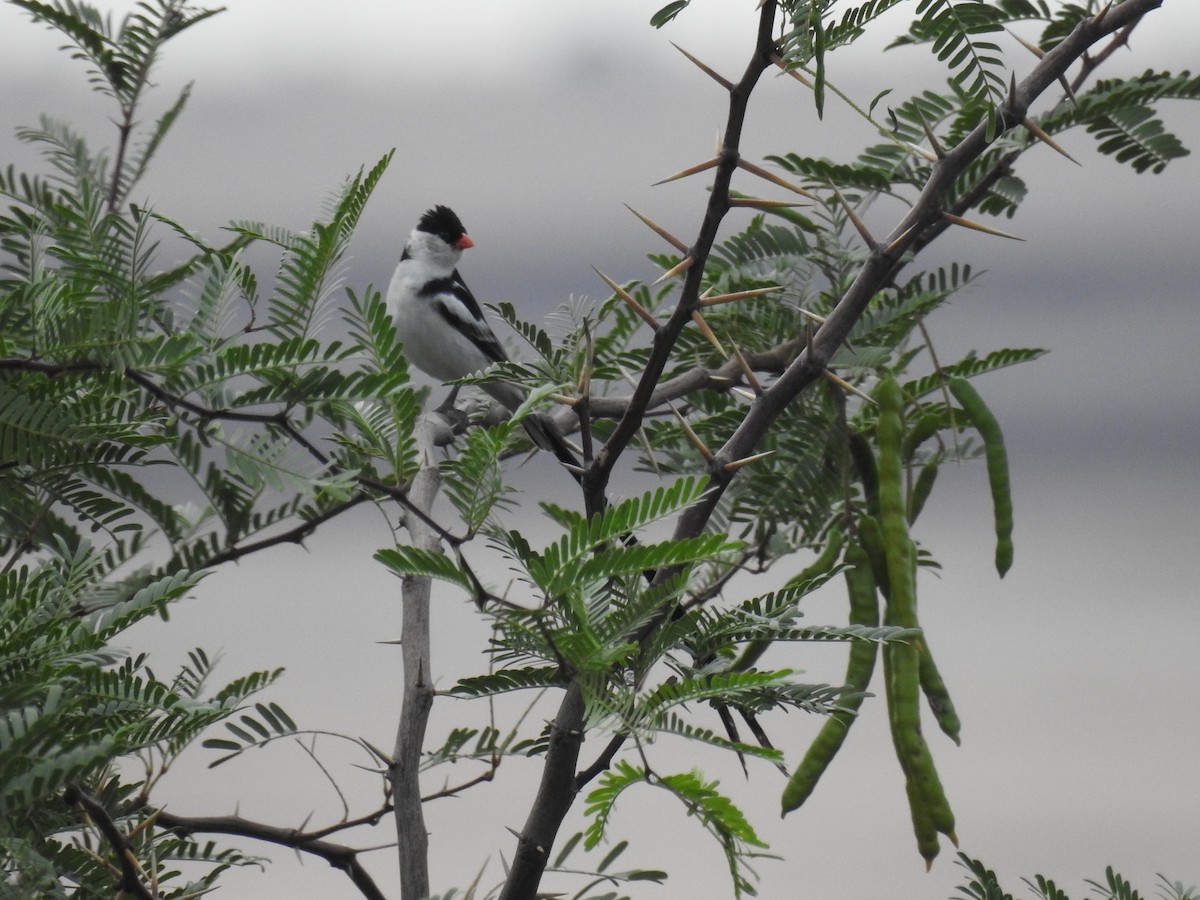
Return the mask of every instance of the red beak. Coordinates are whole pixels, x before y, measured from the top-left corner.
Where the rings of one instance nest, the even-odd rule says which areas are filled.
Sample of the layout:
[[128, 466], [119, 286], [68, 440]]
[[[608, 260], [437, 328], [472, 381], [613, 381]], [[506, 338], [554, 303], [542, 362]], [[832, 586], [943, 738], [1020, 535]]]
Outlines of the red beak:
[[459, 249], [466, 249], [475, 246], [474, 243], [468, 235], [464, 233], [460, 237], [454, 246]]

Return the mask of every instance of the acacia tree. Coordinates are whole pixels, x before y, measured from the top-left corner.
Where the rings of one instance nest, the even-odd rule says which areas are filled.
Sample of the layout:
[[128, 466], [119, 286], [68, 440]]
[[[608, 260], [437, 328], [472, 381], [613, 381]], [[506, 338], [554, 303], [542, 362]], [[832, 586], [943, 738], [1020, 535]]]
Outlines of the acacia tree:
[[[858, 106], [825, 78], [825, 56], [853, 42], [897, 2], [762, 2], [745, 70], [735, 82], [686, 54], [730, 99], [717, 155], [670, 177], [709, 177], [694, 235], [684, 240], [636, 213], [670, 247], [655, 285], [605, 280], [614, 294], [554, 337], [504, 305], [497, 312], [529, 344], [531, 363], [503, 365], [468, 382], [505, 379], [527, 385], [530, 400], [508, 421], [427, 416], [377, 291], [343, 289], [342, 253], [391, 155], [347, 181], [328, 217], [304, 232], [240, 221], [218, 245], [168, 215], [130, 204], [131, 192], [189, 99], [187, 90], [140, 136], [136, 129], [161, 46], [214, 12], [156, 0], [117, 23], [83, 3], [12, 1], [62, 32], [118, 115], [112, 157], [53, 119], [19, 133], [44, 149], [46, 173], [4, 172], [0, 457], [1, 640], [0, 805], [5, 887], [33, 896], [187, 897], [216, 883], [223, 868], [250, 860], [209, 837], [235, 834], [292, 847], [340, 866], [363, 897], [384, 897], [343, 833], [395, 817], [403, 898], [430, 894], [423, 803], [491, 779], [508, 756], [539, 756], [543, 774], [502, 883], [488, 893], [531, 898], [577, 846], [605, 842], [613, 809], [647, 785], [665, 790], [702, 823], [727, 861], [734, 895], [753, 892], [751, 861], [764, 845], [738, 806], [699, 771], [672, 771], [655, 738], [686, 739], [785, 769], [782, 811], [800, 808], [841, 746], [872, 685], [880, 692], [906, 787], [918, 852], [930, 863], [956, 826], [921, 729], [921, 695], [940, 728], [957, 741], [958, 720], [916, 611], [916, 569], [936, 563], [909, 533], [945, 462], [980, 458], [992, 493], [998, 574], [1013, 564], [1007, 466], [1000, 427], [968, 379], [1039, 356], [1039, 349], [998, 349], [952, 362], [938, 359], [922, 323], [974, 275], [966, 264], [918, 272], [920, 254], [950, 227], [1009, 236], [978, 219], [1013, 216], [1025, 192], [1017, 171], [1027, 150], [1079, 126], [1137, 172], [1159, 171], [1185, 151], [1154, 115], [1157, 100], [1200, 96], [1200, 79], [1161, 73], [1098, 82], [1096, 72], [1160, 0], [1053, 5], [1043, 0], [921, 0], [898, 44], [928, 45], [950, 70], [944, 87]], [[357, 742], [380, 772], [378, 804], [320, 829], [164, 810], [160, 776], [197, 741], [226, 760], [299, 731], [279, 705], [251, 699], [280, 675], [269, 669], [209, 690], [210, 660], [201, 649], [168, 681], [110, 643], [133, 623], [182, 601], [211, 569], [313, 534], [332, 519], [361, 504], [379, 504], [397, 524], [375, 558], [403, 578], [404, 690], [393, 749]], [[433, 692], [431, 581], [447, 582], [475, 603], [492, 628], [490, 670], [458, 679], [453, 694], [484, 699], [528, 689], [560, 698], [551, 720], [425, 735]], [[876, 127], [881, 142], [842, 162], [785, 152], [765, 168], [739, 151], [756, 84], [774, 68], [792, 75], [822, 108], [833, 97]], [[553, 539], [536, 548], [510, 511], [543, 499], [510, 491], [505, 460], [522, 447], [521, 418], [537, 408], [577, 442], [578, 507], [541, 502]], [[849, 642], [845, 684], [809, 685], [763, 656], [778, 643]], [[805, 754], [775, 747], [769, 737], [777, 711], [788, 708], [829, 717]], [[847, 624], [801, 623], [802, 598], [834, 579], [846, 585]], [[480, 776], [423, 797], [422, 774], [464, 759], [483, 763]], [[633, 464], [656, 473], [661, 486], [619, 504], [606, 501]], [[272, 289], [239, 252], [251, 242], [277, 247], [282, 260]], [[583, 792], [589, 826], [559, 847], [558, 829]], [[608, 884], [667, 877], [652, 870], [610, 871], [611, 853], [595, 876]], [[160, 269], [158, 233], [181, 238], [191, 254]], [[720, 239], [725, 215], [739, 206], [760, 212], [745, 231]], [[905, 203], [897, 222], [867, 224], [879, 196]], [[1006, 27], [1026, 46], [1010, 61], [999, 46]], [[662, 28], [689, 5], [667, 4], [651, 21]], [[604, 749], [581, 759], [585, 735]]]

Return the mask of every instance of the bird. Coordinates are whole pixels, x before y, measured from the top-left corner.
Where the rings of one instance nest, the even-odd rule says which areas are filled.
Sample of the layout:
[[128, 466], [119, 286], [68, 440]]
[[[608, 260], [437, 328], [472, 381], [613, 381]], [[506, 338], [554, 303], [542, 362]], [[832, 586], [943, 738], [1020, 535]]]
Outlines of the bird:
[[[479, 304], [457, 270], [464, 251], [475, 246], [457, 214], [447, 206], [438, 205], [424, 212], [408, 238], [388, 288], [386, 304], [409, 362], [428, 375], [444, 383], [474, 375], [496, 363], [508, 361], [506, 353], [483, 314]], [[577, 468], [579, 463], [551, 420], [535, 413], [524, 420], [525, 429], [538, 448], [549, 450], [565, 465]], [[479, 386], [509, 411], [514, 411], [525, 399], [525, 390], [509, 382], [490, 382]]]

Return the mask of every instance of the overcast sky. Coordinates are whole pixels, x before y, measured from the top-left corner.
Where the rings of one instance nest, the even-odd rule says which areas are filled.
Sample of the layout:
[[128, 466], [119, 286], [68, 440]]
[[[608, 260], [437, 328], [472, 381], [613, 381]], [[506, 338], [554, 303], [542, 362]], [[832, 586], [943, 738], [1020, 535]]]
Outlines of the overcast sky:
[[[1028, 239], [1018, 244], [964, 232], [950, 236], [935, 258], [966, 260], [990, 274], [930, 323], [944, 359], [1005, 346], [1049, 347], [1046, 359], [978, 382], [1006, 429], [1015, 482], [1017, 564], [1002, 583], [993, 576], [984, 475], [973, 466], [945, 473], [917, 535], [946, 568], [922, 584], [923, 620], [965, 724], [962, 749], [930, 735], [968, 853], [984, 858], [1018, 892], [1019, 876], [1044, 872], [1075, 897], [1111, 863], [1151, 894], [1156, 872], [1200, 883], [1200, 712], [1197, 656], [1200, 508], [1198, 157], [1175, 161], [1162, 176], [1141, 176], [1096, 154], [1089, 136], [1073, 132], [1062, 139], [1082, 168], [1043, 148], [1030, 153], [1029, 199], [1006, 228]], [[398, 149], [356, 240], [351, 284], [384, 286], [415, 217], [435, 202], [455, 207], [476, 242], [462, 269], [481, 301], [512, 300], [534, 317], [573, 296], [604, 297], [591, 264], [620, 280], [654, 275], [645, 253], [663, 248], [621, 205], [642, 209], [687, 239], [696, 232], [707, 194], [698, 178], [654, 189], [651, 182], [709, 155], [724, 113], [720, 91], [668, 44], [672, 39], [732, 78], [744, 68], [753, 35], [752, 1], [701, 0], [661, 32], [647, 26], [656, 3], [228, 0], [228, 11], [179, 38], [158, 71], [157, 112], [187, 80], [196, 81], [191, 104], [138, 197], [216, 240], [220, 224], [240, 217], [303, 227], [346, 175]], [[376, 640], [398, 636], [397, 583], [368, 559], [387, 534], [367, 513], [314, 540], [309, 552], [288, 548], [215, 575], [166, 627], [146, 634], [167, 661], [196, 644], [225, 651], [227, 677], [253, 667], [288, 666], [278, 698], [298, 720], [392, 743], [399, 655]], [[879, 709], [869, 707], [842, 756], [802, 811], [777, 821], [778, 777], [763, 766], [748, 785], [728, 762], [707, 763], [785, 861], [761, 860], [762, 896], [944, 898], [961, 877], [947, 852], [925, 876], [913, 847], [900, 778]], [[62, 40], [0, 3], [0, 164], [31, 159], [11, 133], [44, 112], [79, 123], [99, 143], [113, 131], [85, 91], [83, 66], [54, 51]], [[299, 754], [278, 748], [199, 779], [203, 756], [169, 782], [171, 807], [180, 814], [241, 813], [279, 824], [327, 823], [340, 808]], [[466, 886], [486, 861], [492, 883], [526, 813], [538, 765], [504, 764], [498, 782], [465, 799], [430, 806], [435, 891]], [[675, 808], [631, 794], [615, 820], [617, 832], [646, 841], [629, 861], [671, 870], [668, 888], [641, 887], [634, 898], [727, 895], [717, 849]], [[744, 148], [747, 157], [789, 152], [849, 159], [872, 137], [834, 102], [822, 126], [796, 83], [768, 76], [754, 96]], [[885, 25], [852, 55], [830, 59], [829, 78], [864, 102], [889, 85], [902, 97], [937, 83], [938, 69], [917, 51], [879, 53], [891, 34]], [[1166, 0], [1105, 74], [1197, 67], [1200, 7], [1187, 0]], [[272, 873], [230, 876], [220, 895], [238, 900], [354, 896], [340, 873], [278, 853]], [[478, 665], [479, 626], [456, 599], [446, 598], [435, 619], [435, 672], [442, 686]], [[800, 661], [816, 682], [841, 678], [838, 649], [816, 648]], [[1166, 108], [1167, 125], [1200, 149], [1200, 114], [1178, 104]], [[819, 723], [787, 722], [784, 746], [793, 762]], [[813, 600], [811, 622], [844, 616], [838, 596]], [[441, 735], [466, 709], [441, 701], [430, 734]], [[394, 855], [381, 850], [371, 868], [392, 890]], [[1017, 47], [1011, 55], [1019, 77], [1034, 61]]]

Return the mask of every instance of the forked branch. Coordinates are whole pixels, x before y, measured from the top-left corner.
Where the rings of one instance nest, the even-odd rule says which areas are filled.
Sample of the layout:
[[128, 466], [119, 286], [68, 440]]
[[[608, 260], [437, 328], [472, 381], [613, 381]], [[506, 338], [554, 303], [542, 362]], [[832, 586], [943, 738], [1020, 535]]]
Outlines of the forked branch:
[[[740, 469], [729, 464], [750, 458], [777, 418], [814, 382], [822, 378], [835, 351], [844, 343], [874, 296], [890, 283], [908, 254], [924, 248], [947, 228], [945, 200], [954, 184], [1001, 133], [1024, 126], [1030, 105], [1061, 78], [1095, 43], [1132, 28], [1143, 15], [1160, 6], [1163, 0], [1128, 0], [1100, 17], [1084, 20], [1064, 41], [1043, 56], [1031, 73], [1014, 87], [990, 130], [986, 121], [938, 157], [916, 203], [886, 237], [872, 242], [855, 278], [828, 317], [807, 340], [776, 348], [772, 362], [784, 365], [778, 378], [758, 394], [742, 422], [708, 462], [712, 490], [680, 516], [675, 529], [675, 539], [695, 538], [704, 531], [722, 495]], [[740, 165], [739, 147], [749, 98], [762, 72], [773, 64], [776, 0], [765, 0], [761, 7], [754, 53], [741, 80], [729, 87], [730, 107], [718, 158], [693, 169], [716, 170], [700, 232], [683, 257], [692, 261], [683, 273], [683, 286], [673, 314], [655, 329], [647, 363], [629, 400], [604, 411], [602, 399], [592, 398], [592, 412], [620, 416], [616, 427], [581, 478], [588, 513], [602, 509], [604, 492], [617, 460], [634, 438], [651, 408], [668, 401], [674, 393], [714, 386], [712, 373], [696, 370], [668, 383], [659, 383], [678, 339], [700, 306], [700, 290], [705, 265], [725, 213], [732, 207], [729, 191], [732, 174]], [[569, 772], [577, 759], [585, 712], [580, 687], [572, 683], [556, 717], [540, 788], [519, 840], [519, 846], [501, 896], [502, 900], [531, 900], [535, 896], [557, 831], [579, 788], [613, 757], [621, 742], [615, 740], [598, 763], [588, 768], [582, 779]], [[741, 376], [740, 365], [732, 362], [729, 377]], [[657, 581], [672, 575], [668, 570], [658, 570]]]

